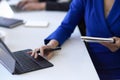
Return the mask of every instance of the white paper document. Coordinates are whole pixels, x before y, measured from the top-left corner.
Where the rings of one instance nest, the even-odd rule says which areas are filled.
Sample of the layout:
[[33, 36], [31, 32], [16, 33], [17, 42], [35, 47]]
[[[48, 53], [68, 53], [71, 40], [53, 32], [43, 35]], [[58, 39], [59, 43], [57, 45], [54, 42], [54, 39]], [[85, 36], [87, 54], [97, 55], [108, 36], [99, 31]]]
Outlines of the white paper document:
[[81, 39], [86, 42], [109, 42], [114, 43], [114, 39], [112, 38], [104, 38], [94, 37], [82, 36], [81, 35]]
[[43, 28], [48, 27], [49, 23], [50, 22], [44, 21], [28, 21], [25, 23], [25, 27], [40, 28]]

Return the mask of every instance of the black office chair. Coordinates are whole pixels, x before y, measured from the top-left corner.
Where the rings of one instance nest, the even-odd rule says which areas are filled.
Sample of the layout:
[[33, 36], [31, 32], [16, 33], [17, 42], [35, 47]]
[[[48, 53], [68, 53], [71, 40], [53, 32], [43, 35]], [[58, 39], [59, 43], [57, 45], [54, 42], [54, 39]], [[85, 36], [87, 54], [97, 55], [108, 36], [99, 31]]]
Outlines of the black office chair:
[[82, 36], [85, 36], [86, 34], [86, 28], [84, 20], [82, 20], [82, 22], [78, 24], [78, 27], [80, 32]]

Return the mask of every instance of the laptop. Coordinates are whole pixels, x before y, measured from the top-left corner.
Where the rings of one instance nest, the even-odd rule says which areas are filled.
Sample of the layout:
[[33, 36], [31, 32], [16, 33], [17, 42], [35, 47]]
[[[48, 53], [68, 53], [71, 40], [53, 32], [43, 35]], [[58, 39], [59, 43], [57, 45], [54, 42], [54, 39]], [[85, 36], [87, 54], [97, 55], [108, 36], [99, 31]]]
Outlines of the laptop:
[[10, 5], [10, 7], [13, 11], [14, 12], [28, 12], [25, 10], [23, 10], [15, 5]]
[[[0, 18], [0, 27], [9, 28], [13, 28], [18, 26], [24, 24], [24, 21], [20, 19], [11, 18], [1, 17]], [[7, 23], [6, 24], [6, 22], [7, 22]]]
[[37, 59], [34, 59], [34, 58], [30, 56], [31, 55], [26, 52], [31, 51], [33, 50], [29, 49], [28, 49], [15, 52], [11, 52], [2, 40], [0, 38], [0, 63], [12, 74], [21, 74], [33, 71], [42, 69], [52, 67], [53, 65], [53, 64], [49, 62], [49, 61], [44, 58], [40, 56], [39, 55]]
[[9, 4], [9, 6], [14, 13], [18, 13], [25, 12], [30, 12], [35, 11], [33, 12], [38, 11], [40, 10], [31, 10], [33, 11], [29, 10], [24, 10], [21, 8], [16, 5], [18, 4]]

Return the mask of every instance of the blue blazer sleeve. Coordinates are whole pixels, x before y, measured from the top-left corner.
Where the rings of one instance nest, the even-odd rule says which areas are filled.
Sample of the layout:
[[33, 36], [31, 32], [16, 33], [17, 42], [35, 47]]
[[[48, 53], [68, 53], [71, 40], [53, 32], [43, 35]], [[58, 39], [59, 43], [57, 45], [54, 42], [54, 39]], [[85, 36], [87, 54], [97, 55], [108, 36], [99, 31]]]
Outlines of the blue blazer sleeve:
[[45, 39], [45, 44], [46, 44], [52, 39], [54, 39], [58, 41], [59, 42], [59, 46], [63, 44], [65, 40], [66, 40], [70, 37], [74, 30], [76, 26], [76, 24], [77, 26], [79, 22], [80, 22], [84, 15], [84, 2], [83, 1], [85, 0], [73, 0], [70, 6], [70, 10], [68, 12], [61, 24], [54, 32]]

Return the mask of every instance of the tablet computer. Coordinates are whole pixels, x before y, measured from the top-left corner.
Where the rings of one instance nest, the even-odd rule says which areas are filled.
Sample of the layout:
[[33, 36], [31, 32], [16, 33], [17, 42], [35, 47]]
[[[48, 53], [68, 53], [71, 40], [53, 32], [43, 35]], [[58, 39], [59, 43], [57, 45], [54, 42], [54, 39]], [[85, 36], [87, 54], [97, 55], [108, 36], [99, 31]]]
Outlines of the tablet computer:
[[94, 37], [85, 36], [81, 36], [81, 39], [86, 42], [109, 42], [114, 43], [114, 39], [112, 38], [106, 38]]

